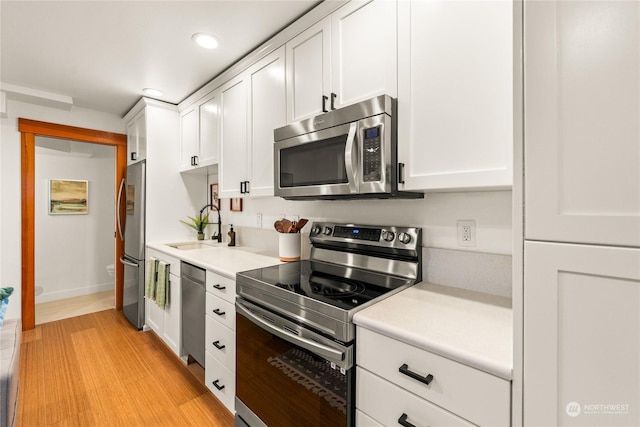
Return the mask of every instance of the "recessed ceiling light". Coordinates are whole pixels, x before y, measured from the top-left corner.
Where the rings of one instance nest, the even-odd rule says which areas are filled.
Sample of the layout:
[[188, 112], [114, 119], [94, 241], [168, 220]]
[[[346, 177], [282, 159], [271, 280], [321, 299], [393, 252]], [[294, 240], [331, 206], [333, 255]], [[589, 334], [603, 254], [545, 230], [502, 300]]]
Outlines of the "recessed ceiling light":
[[160, 90], [151, 88], [144, 88], [143, 91], [143, 93], [149, 96], [154, 97], [161, 97], [165, 94]]
[[207, 49], [215, 49], [218, 45], [218, 41], [212, 36], [208, 34], [204, 33], [197, 33], [192, 36], [192, 40], [200, 46]]

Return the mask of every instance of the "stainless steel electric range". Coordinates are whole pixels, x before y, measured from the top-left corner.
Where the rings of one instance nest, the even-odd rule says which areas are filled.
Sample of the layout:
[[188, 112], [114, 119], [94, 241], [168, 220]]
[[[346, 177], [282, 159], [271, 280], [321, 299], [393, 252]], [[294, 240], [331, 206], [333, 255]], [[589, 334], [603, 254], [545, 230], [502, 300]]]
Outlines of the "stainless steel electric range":
[[311, 225], [310, 239], [312, 246], [310, 259], [237, 273], [236, 326], [236, 426], [353, 426], [355, 422], [355, 326], [351, 320], [357, 311], [421, 281], [422, 232], [420, 228], [410, 227], [358, 225], [318, 222]]

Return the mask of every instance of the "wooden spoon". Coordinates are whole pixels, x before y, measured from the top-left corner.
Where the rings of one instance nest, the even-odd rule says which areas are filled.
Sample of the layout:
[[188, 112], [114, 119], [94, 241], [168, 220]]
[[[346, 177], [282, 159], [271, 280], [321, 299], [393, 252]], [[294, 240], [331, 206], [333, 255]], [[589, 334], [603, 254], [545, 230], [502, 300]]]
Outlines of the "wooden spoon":
[[304, 227], [308, 221], [307, 219], [302, 218], [297, 222], [294, 232], [298, 233]]
[[279, 221], [281, 222], [283, 231], [281, 232], [286, 233], [290, 233], [293, 227], [291, 221], [285, 218]]
[[274, 223], [274, 227], [278, 233], [284, 233], [284, 228], [282, 223], [280, 220], [276, 220]]

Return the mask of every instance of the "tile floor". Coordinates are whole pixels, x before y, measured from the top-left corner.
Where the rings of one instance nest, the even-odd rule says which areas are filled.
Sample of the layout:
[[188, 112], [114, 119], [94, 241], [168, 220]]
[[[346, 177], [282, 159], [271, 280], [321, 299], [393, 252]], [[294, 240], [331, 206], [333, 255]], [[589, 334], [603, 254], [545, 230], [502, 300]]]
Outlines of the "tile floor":
[[114, 308], [114, 291], [102, 292], [49, 302], [39, 303], [35, 305], [35, 321], [36, 325], [96, 312], [109, 309]]

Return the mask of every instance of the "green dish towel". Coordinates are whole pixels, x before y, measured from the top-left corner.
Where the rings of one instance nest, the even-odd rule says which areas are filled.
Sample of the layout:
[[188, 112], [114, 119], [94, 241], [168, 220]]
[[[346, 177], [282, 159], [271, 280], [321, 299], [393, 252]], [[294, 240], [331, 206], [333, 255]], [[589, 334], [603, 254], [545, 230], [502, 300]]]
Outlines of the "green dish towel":
[[153, 257], [149, 257], [148, 261], [148, 265], [146, 281], [145, 293], [145, 297], [152, 300], [155, 300], [156, 294], [156, 275], [158, 260]]
[[167, 302], [167, 294], [169, 278], [170, 275], [169, 270], [170, 266], [171, 265], [159, 260], [157, 270], [156, 297], [155, 301], [160, 308], [164, 308]]

